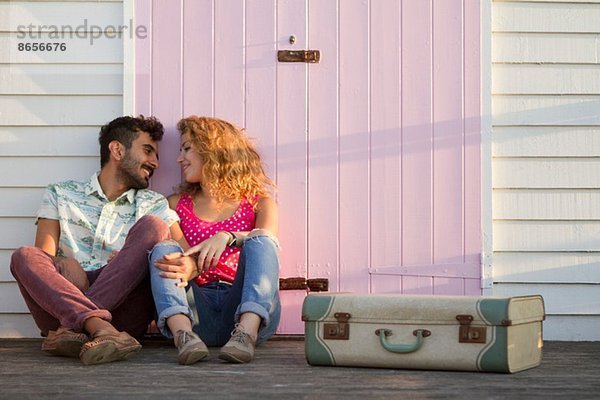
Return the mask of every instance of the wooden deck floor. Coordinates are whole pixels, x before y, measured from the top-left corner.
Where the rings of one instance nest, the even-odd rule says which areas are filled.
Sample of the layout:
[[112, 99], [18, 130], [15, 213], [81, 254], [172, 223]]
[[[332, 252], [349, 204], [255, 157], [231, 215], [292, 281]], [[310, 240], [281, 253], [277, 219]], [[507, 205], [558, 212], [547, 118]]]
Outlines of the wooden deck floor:
[[485, 399], [542, 398], [581, 399], [600, 399], [600, 342], [545, 342], [543, 363], [540, 367], [512, 375], [505, 374], [353, 368], [311, 367], [304, 360], [304, 341], [272, 340], [258, 348], [255, 362], [245, 365], [234, 365], [221, 362], [216, 356], [217, 349], [211, 349], [210, 359], [190, 367], [179, 366], [175, 361], [175, 350], [166, 340], [154, 339], [143, 342], [144, 349], [129, 361], [90, 367], [83, 366], [78, 360], [47, 356], [41, 353], [39, 340], [6, 340], [0, 340], [0, 399], [57, 398], [63, 399], [164, 398], [235, 399], [298, 399], [379, 398], [394, 399], [445, 398]]

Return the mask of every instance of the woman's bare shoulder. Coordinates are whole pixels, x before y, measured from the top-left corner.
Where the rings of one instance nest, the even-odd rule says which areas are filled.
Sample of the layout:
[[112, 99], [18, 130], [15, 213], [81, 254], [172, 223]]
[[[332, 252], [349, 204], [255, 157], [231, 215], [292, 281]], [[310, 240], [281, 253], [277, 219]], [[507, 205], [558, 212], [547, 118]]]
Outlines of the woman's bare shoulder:
[[166, 197], [168, 201], [170, 209], [176, 209], [177, 203], [178, 203], [180, 198], [181, 198], [181, 194], [179, 193], [174, 193]]

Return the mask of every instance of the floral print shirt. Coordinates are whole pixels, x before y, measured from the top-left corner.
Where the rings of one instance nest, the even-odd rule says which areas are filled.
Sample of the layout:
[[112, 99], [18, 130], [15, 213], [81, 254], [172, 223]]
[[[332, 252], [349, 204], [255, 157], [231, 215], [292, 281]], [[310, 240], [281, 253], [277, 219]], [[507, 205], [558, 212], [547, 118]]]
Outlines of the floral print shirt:
[[171, 210], [165, 197], [157, 192], [145, 189], [129, 189], [113, 202], [107, 199], [100, 186], [97, 172], [85, 183], [71, 180], [48, 185], [36, 217], [60, 221], [60, 235], [57, 256], [76, 258], [85, 270], [95, 270], [107, 264], [109, 255], [115, 250], [119, 250], [123, 247], [127, 234], [136, 221], [146, 215], [155, 215], [163, 219], [169, 226], [179, 220], [175, 211]]

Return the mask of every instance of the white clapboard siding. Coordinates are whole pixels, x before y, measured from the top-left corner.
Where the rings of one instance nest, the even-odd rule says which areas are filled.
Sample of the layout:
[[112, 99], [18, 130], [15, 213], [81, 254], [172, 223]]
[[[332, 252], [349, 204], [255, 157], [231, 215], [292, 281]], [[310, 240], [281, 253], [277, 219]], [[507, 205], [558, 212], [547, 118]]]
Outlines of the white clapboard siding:
[[29, 32], [29, 24], [33, 25], [31, 31], [36, 34], [38, 30], [46, 30], [59, 31], [61, 26], [68, 26], [75, 32], [89, 32], [92, 25], [105, 28], [110, 25], [114, 26], [116, 21], [119, 25], [123, 25], [123, 5], [116, 2], [97, 1], [91, 2], [79, 2], [70, 4], [66, 7], [57, 7], [56, 3], [33, 1], [12, 1], [0, 3], [0, 31]]
[[98, 156], [99, 150], [98, 138], [99, 132], [99, 126], [16, 126], [4, 127], [0, 126], [0, 156]]
[[494, 33], [493, 38], [493, 46], [492, 61], [496, 63], [589, 63], [594, 64], [598, 63], [600, 56], [600, 43], [597, 39], [597, 34], [539, 33]]
[[573, 282], [578, 283], [600, 283], [600, 253], [580, 252], [511, 252], [498, 252], [494, 253], [494, 282], [545, 283]]
[[[85, 180], [89, 178], [95, 171], [100, 170], [99, 157], [0, 157], [0, 171], [7, 175], [0, 181], [0, 186], [20, 187], [18, 186], [29, 187], [35, 186], [43, 187], [52, 182], [70, 179]], [[35, 171], [36, 174], [26, 173], [30, 171]]]
[[600, 155], [600, 129], [596, 126], [494, 126], [493, 131], [492, 155], [496, 157], [595, 157]]
[[56, 94], [94, 94], [121, 95], [123, 91], [123, 68], [121, 64], [103, 64], [99, 65], [91, 64], [29, 64], [23, 65], [5, 64], [0, 66], [0, 94], [45, 94], [49, 93]]
[[[124, 21], [123, 0], [64, 0], [60, 1], [20, 1], [0, 2], [0, 81], [0, 209], [0, 230], [5, 233], [0, 236], [0, 337], [39, 337], [39, 332], [25, 306], [17, 285], [9, 270], [11, 254], [20, 246], [33, 244], [35, 233], [35, 216], [46, 186], [50, 183], [68, 179], [87, 180], [99, 167], [98, 127], [123, 114], [123, 61], [124, 37], [131, 38], [130, 27]], [[19, 51], [18, 45], [44, 43], [44, 51]], [[46, 50], [46, 43], [64, 43], [65, 49]], [[24, 32], [22, 28], [31, 24], [34, 32]], [[63, 25], [69, 25], [66, 32], [56, 32]], [[43, 32], [38, 36], [38, 25]]]
[[495, 188], [587, 188], [592, 189], [600, 187], [600, 158], [580, 158], [572, 157], [570, 158], [494, 158], [492, 167], [493, 171], [492, 181]]
[[524, 126], [531, 125], [554, 125], [567, 126], [590, 125], [600, 125], [600, 95], [566, 95], [560, 96], [538, 95], [495, 95], [492, 100], [492, 123], [497, 126], [504, 125], [520, 125]]
[[31, 217], [27, 218], [21, 217], [13, 217], [7, 218], [0, 218], [0, 228], [2, 232], [11, 233], [0, 235], [0, 249], [12, 250], [24, 245], [32, 245], [34, 241], [36, 225], [35, 224], [35, 218]]
[[29, 311], [20, 293], [18, 286], [16, 282], [0, 282], [0, 315], [3, 313], [25, 313]]
[[35, 216], [46, 188], [38, 187], [30, 187], [32, 188], [23, 187], [19, 188], [15, 187], [0, 187], [0, 213], [0, 217], [33, 217]]
[[493, 194], [493, 219], [518, 219], [523, 220], [527, 219], [546, 220], [600, 220], [600, 188], [595, 189], [541, 189], [537, 190], [525, 189], [494, 189]]
[[77, 95], [65, 95], [61, 96], [47, 95], [33, 95], [29, 96], [17, 95], [0, 96], [0, 108], [1, 112], [0, 119], [0, 125], [31, 125], [35, 126], [88, 125], [97, 126], [106, 123], [122, 113], [122, 96], [109, 95], [103, 96]]
[[580, 33], [600, 33], [600, 9], [595, 4], [575, 4], [565, 1], [561, 3], [550, 4], [523, 2], [512, 3], [504, 2], [494, 2], [492, 10], [493, 16], [492, 27], [493, 32], [557, 32]]
[[[0, 249], [0, 282], [11, 282], [15, 280], [11, 273], [9, 268], [11, 256], [14, 250], [12, 249], [8, 250], [4, 249]], [[30, 243], [23, 243], [23, 245], [27, 245]], [[33, 241], [33, 238], [30, 240]]]
[[492, 73], [494, 77], [492, 84], [492, 94], [498, 94], [571, 94], [600, 94], [600, 65], [590, 64], [498, 64], [493, 67]]
[[545, 339], [561, 341], [600, 341], [600, 329], [597, 328], [600, 326], [600, 316], [596, 315], [559, 316], [549, 315], [543, 323], [543, 335]]
[[600, 251], [600, 221], [549, 221], [527, 220], [495, 220], [493, 226], [493, 245], [494, 251], [519, 251], [523, 252], [552, 251]]
[[572, 315], [576, 314], [587, 315], [600, 315], [600, 296], [597, 295], [600, 286], [596, 284], [580, 284], [576, 283], [564, 284], [537, 284], [529, 283], [525, 284], [501, 283], [494, 286], [494, 294], [501, 296], [519, 296], [533, 294], [540, 294], [544, 298], [545, 310], [546, 314], [555, 315]]
[[8, 314], [0, 314], [0, 338], [40, 338], [40, 331], [35, 324], [30, 314], [28, 313], [12, 313]]
[[548, 316], [544, 324], [544, 338], [550, 340], [600, 340], [600, 40], [600, 1], [574, 0], [494, 0], [492, 6], [492, 179], [493, 250], [492, 273], [494, 295], [508, 296], [539, 293], [544, 297]]

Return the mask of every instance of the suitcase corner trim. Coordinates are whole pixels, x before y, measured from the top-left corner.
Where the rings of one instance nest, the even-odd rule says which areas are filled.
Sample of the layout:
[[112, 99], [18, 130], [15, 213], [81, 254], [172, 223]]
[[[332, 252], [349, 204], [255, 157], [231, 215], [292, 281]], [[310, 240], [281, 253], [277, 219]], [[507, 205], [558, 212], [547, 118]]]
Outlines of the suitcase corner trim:
[[319, 325], [318, 321], [321, 321], [327, 317], [333, 307], [334, 297], [329, 295], [308, 295], [304, 300], [302, 312], [302, 319], [305, 323], [305, 356], [308, 363], [313, 365], [336, 366], [335, 359], [331, 351], [321, 338], [319, 332]]

